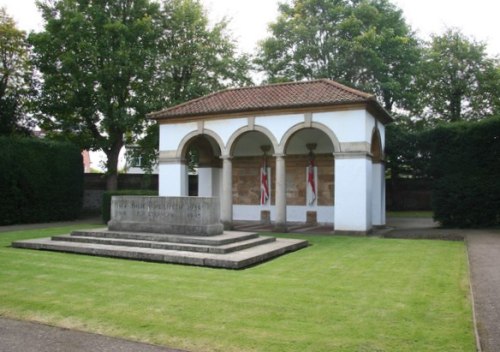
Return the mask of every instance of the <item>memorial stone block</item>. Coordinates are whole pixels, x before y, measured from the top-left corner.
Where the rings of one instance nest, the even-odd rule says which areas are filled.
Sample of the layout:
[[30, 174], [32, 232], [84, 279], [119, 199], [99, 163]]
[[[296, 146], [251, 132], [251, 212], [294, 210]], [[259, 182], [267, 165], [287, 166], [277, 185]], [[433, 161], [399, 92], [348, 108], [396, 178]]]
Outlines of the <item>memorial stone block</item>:
[[220, 204], [218, 198], [206, 197], [159, 197], [137, 196], [113, 196], [111, 204], [111, 219], [108, 223], [108, 229], [115, 231], [146, 232], [165, 234], [174, 234], [204, 236], [218, 235], [223, 233], [223, 226], [220, 222]]

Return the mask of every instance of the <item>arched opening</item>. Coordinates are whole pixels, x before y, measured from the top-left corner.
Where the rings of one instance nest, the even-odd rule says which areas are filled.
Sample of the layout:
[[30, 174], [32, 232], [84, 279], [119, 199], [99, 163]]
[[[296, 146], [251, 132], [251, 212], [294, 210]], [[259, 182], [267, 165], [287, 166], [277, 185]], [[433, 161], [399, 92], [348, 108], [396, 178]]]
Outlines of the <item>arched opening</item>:
[[261, 132], [253, 130], [245, 132], [235, 138], [231, 146], [230, 155], [232, 158], [232, 184], [233, 216], [234, 220], [252, 220], [266, 222], [271, 222], [271, 217], [272, 207], [275, 203], [275, 182], [274, 177], [275, 173], [274, 150], [273, 144], [269, 137]]
[[204, 134], [200, 134], [190, 139], [184, 146], [181, 154], [186, 164], [188, 183], [188, 196], [220, 196], [220, 185], [221, 153], [219, 145], [213, 137]]
[[385, 209], [386, 205], [385, 200], [385, 177], [384, 156], [381, 137], [379, 130], [375, 128], [372, 134], [370, 153], [372, 157], [372, 224], [376, 226], [383, 226], [385, 223]]
[[378, 129], [374, 129], [373, 134], [372, 132], [371, 146], [372, 162], [375, 163], [379, 163], [383, 161], [384, 159], [380, 133]]
[[315, 128], [302, 128], [291, 135], [286, 142], [284, 150], [286, 155], [286, 200], [288, 217], [290, 221], [304, 221], [311, 224], [318, 223], [333, 223], [333, 212], [335, 183], [334, 166], [334, 145], [330, 137], [322, 130]]

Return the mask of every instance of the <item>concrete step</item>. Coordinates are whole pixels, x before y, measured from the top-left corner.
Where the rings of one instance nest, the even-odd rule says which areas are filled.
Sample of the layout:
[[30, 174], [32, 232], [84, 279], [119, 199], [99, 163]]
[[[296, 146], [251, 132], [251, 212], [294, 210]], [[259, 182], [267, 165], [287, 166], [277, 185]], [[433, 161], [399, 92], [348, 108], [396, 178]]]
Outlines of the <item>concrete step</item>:
[[12, 243], [13, 247], [67, 252], [91, 255], [122, 258], [158, 262], [173, 263], [231, 269], [241, 269], [305, 247], [309, 244], [306, 240], [284, 239], [279, 238], [272, 242], [226, 254], [206, 253], [149, 248], [145, 248], [124, 246], [88, 243], [61, 241], [55, 241], [50, 238], [18, 241]]
[[275, 241], [275, 238], [262, 236], [222, 245], [218, 246], [202, 245], [197, 244], [164, 242], [143, 240], [116, 238], [82, 236], [72, 235], [53, 236], [52, 241], [61, 241], [85, 243], [90, 243], [110, 245], [136, 247], [145, 248], [162, 249], [182, 251], [188, 251], [204, 253], [214, 253], [223, 254], [232, 252]]
[[259, 236], [257, 233], [251, 232], [227, 231], [220, 235], [210, 236], [193, 236], [173, 234], [142, 233], [136, 232], [110, 231], [105, 228], [99, 228], [101, 229], [80, 230], [71, 232], [71, 236], [84, 237], [125, 239], [132, 240], [177, 243], [182, 243], [195, 245], [220, 246], [232, 243], [253, 239]]

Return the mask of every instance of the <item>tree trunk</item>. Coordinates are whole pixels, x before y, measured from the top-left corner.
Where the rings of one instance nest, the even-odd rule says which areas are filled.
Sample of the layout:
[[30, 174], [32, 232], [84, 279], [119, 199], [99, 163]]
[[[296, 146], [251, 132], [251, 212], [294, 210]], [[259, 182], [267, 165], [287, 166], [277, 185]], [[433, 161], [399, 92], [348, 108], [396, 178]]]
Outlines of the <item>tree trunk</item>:
[[107, 180], [106, 178], [107, 188], [106, 186], [107, 191], [114, 191], [118, 189], [118, 161], [120, 152], [122, 147], [122, 143], [115, 143], [112, 147], [105, 152], [107, 157], [106, 168], [107, 166]]

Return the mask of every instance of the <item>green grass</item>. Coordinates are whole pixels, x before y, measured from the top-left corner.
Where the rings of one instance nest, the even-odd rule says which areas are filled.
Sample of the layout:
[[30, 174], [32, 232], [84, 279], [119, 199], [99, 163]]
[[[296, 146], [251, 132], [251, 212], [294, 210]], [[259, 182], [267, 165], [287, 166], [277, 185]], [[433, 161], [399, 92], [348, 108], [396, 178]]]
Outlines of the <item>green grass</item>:
[[467, 275], [468, 271], [464, 244], [460, 242], [397, 240], [366, 238], [307, 236], [312, 245], [308, 248], [242, 271], [235, 271], [133, 261], [10, 248], [12, 240], [40, 237], [69, 232], [70, 228], [53, 228], [42, 230], [0, 234], [0, 315], [35, 321], [195, 351], [475, 351]]
[[433, 216], [433, 212], [431, 211], [388, 211], [387, 213], [387, 217], [392, 217], [403, 218], [407, 217], [414, 218], [432, 218]]

